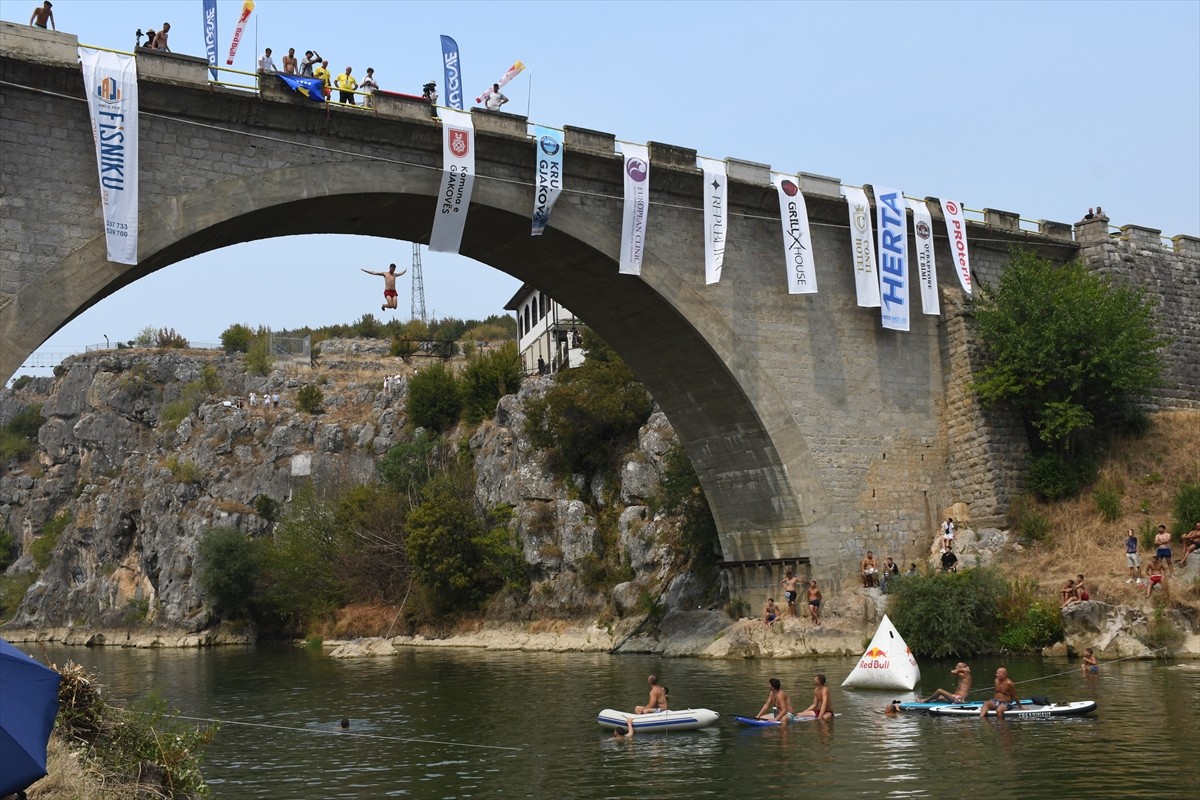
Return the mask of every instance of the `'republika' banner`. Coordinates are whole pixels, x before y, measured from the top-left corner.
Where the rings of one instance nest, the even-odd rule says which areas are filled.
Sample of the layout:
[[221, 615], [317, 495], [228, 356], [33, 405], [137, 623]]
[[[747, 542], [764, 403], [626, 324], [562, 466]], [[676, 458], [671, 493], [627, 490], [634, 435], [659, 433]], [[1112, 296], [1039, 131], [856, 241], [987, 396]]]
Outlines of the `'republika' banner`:
[[817, 293], [817, 286], [811, 235], [805, 201], [799, 187], [799, 180], [796, 176], [772, 172], [771, 179], [777, 190], [779, 201], [784, 248], [784, 254], [787, 273], [786, 277], [789, 294]]
[[429, 243], [429, 251], [459, 253], [472, 191], [475, 168], [473, 123], [469, 112], [443, 109], [438, 112], [442, 123], [444, 148], [443, 169], [434, 222]]
[[932, 218], [924, 200], [908, 199], [908, 205], [913, 213], [913, 224], [916, 246], [916, 260], [918, 284], [920, 291], [923, 313], [927, 315], [940, 315], [940, 308], [932, 230]]
[[719, 282], [723, 266], [728, 221], [727, 198], [727, 170], [726, 161], [701, 157], [698, 161], [703, 172], [704, 190], [705, 284], [714, 284]]
[[255, 6], [253, 0], [245, 0], [241, 13], [235, 27], [231, 44], [227, 58], [227, 65], [232, 65], [248, 20]]
[[956, 269], [960, 284], [965, 292], [970, 295], [972, 291], [969, 257], [966, 234], [966, 224], [961, 205], [951, 200], [944, 199], [940, 201], [944, 214], [951, 251], [955, 259]]
[[531, 236], [540, 236], [544, 231], [555, 203], [562, 190], [563, 160], [564, 143], [562, 133], [554, 129], [536, 125], [534, 133], [537, 169]]
[[218, 32], [216, 0], [203, 0], [203, 28], [207, 59], [210, 66], [210, 73], [213, 80], [217, 80], [218, 76], [217, 66], [218, 62]]
[[138, 218], [138, 91], [135, 56], [79, 47], [79, 52], [97, 156], [108, 260], [124, 264], [137, 264]]
[[871, 210], [864, 190], [860, 187], [842, 186], [841, 193], [847, 200], [852, 247], [853, 264], [858, 307], [874, 308], [881, 305], [871, 219]]
[[649, 203], [649, 187], [650, 167], [648, 147], [644, 145], [621, 143], [624, 162], [624, 201], [619, 263], [619, 273], [624, 274], [640, 275], [645, 246]]
[[881, 313], [883, 328], [907, 332], [910, 328], [908, 260], [907, 249], [907, 210], [903, 193], [899, 190], [876, 186], [875, 192], [880, 268]]
[[445, 35], [440, 36], [443, 54], [444, 78], [445, 93], [447, 105], [453, 109], [463, 110], [464, 106], [459, 51], [458, 45], [453, 38]]

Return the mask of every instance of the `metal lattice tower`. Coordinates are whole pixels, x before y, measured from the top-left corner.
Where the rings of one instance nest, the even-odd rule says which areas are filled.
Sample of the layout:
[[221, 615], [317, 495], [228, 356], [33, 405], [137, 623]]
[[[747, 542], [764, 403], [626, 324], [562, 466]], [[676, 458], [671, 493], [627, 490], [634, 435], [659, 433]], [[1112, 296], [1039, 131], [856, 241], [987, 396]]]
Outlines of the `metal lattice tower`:
[[426, 312], [421, 259], [419, 243], [413, 242], [411, 280], [411, 308], [410, 317], [414, 320], [426, 321]]

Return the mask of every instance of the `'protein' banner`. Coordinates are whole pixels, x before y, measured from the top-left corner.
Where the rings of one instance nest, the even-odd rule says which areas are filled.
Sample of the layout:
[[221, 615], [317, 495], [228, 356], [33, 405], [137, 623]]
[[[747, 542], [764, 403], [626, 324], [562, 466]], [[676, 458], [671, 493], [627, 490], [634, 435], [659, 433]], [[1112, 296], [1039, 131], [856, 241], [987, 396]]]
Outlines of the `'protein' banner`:
[[970, 268], [966, 234], [966, 223], [961, 206], [956, 202], [944, 199], [940, 201], [944, 213], [951, 252], [955, 260], [957, 276], [963, 289], [969, 296], [972, 292]]
[[619, 267], [619, 273], [624, 274], [640, 275], [645, 247], [649, 201], [649, 188], [650, 166], [648, 148], [643, 145], [622, 143], [622, 152], [624, 159], [624, 200]]
[[879, 279], [876, 266], [871, 219], [871, 210], [864, 190], [860, 187], [842, 186], [841, 193], [847, 200], [851, 236], [853, 264], [858, 307], [880, 307]]
[[79, 52], [97, 156], [108, 260], [124, 264], [137, 264], [138, 217], [138, 103], [136, 63], [134, 56], [79, 47]]
[[564, 143], [562, 135], [558, 130], [536, 125], [534, 135], [537, 169], [531, 236], [538, 236], [542, 234], [547, 224], [554, 205], [562, 190], [563, 158]]
[[706, 284], [714, 284], [719, 282], [723, 266], [728, 220], [727, 197], [727, 170], [726, 161], [700, 157], [699, 163], [703, 172], [704, 192], [705, 270]]
[[459, 51], [458, 45], [453, 38], [445, 35], [440, 36], [443, 54], [445, 95], [448, 106], [453, 109], [463, 110], [464, 106]]
[[217, 80], [218, 76], [217, 66], [218, 62], [218, 33], [216, 0], [203, 0], [203, 28], [207, 59], [210, 66], [210, 73], [213, 80]]
[[245, 0], [240, 16], [236, 24], [232, 40], [227, 59], [227, 65], [232, 65], [248, 20], [255, 6], [253, 0]]
[[430, 251], [458, 253], [460, 248], [472, 191], [475, 166], [474, 160], [473, 123], [469, 112], [444, 109], [439, 112], [443, 130], [444, 152], [442, 177], [429, 245]]
[[884, 328], [908, 332], [910, 328], [908, 263], [907, 246], [907, 210], [903, 193], [899, 190], [875, 186], [875, 192], [880, 264], [880, 283], [882, 324]]
[[816, 275], [813, 260], [812, 242], [805, 202], [799, 186], [799, 180], [796, 176], [773, 172], [770, 177], [777, 190], [780, 209], [785, 261], [787, 273], [786, 277], [789, 294], [817, 293]]
[[909, 198], [908, 205], [913, 213], [913, 223], [916, 245], [916, 261], [923, 313], [927, 315], [940, 315], [940, 308], [932, 230], [932, 221], [930, 213], [924, 201]]

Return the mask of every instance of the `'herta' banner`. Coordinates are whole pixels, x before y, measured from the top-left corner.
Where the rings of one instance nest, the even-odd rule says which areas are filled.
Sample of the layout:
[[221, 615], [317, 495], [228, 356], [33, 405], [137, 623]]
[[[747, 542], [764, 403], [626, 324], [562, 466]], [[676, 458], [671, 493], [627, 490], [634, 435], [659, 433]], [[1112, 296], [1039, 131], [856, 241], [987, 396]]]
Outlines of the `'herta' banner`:
[[907, 206], [901, 190], [875, 186], [875, 193], [880, 265], [881, 314], [883, 328], [907, 332], [910, 328], [908, 260], [907, 247]]

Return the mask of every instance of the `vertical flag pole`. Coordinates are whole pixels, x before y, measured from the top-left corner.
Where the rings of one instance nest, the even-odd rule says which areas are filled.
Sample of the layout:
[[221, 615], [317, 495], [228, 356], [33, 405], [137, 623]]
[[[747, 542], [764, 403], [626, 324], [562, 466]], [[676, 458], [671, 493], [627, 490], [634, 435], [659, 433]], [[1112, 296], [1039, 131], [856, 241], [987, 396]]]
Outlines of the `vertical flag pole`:
[[532, 71], [528, 69], [529, 83], [527, 94], [527, 110], [526, 117], [528, 121], [530, 112], [531, 99], [532, 91]]

